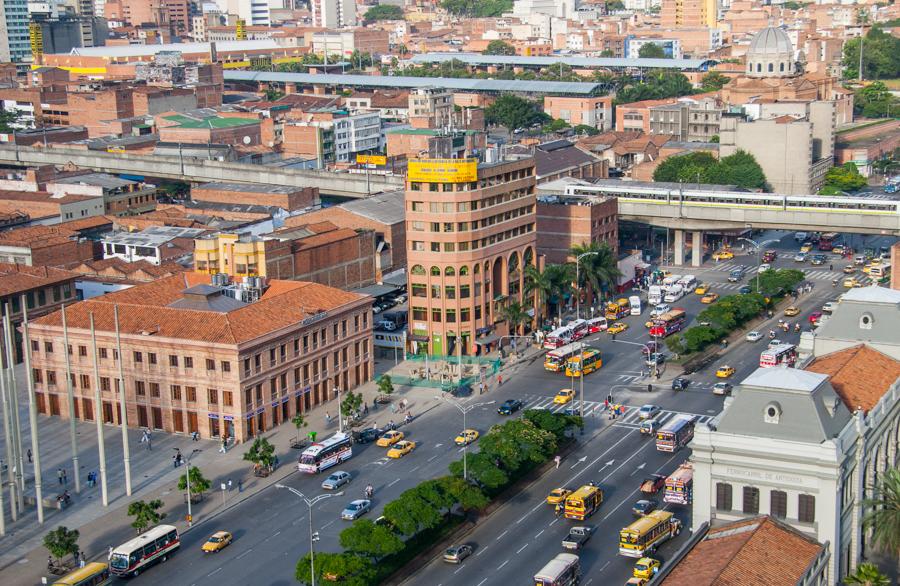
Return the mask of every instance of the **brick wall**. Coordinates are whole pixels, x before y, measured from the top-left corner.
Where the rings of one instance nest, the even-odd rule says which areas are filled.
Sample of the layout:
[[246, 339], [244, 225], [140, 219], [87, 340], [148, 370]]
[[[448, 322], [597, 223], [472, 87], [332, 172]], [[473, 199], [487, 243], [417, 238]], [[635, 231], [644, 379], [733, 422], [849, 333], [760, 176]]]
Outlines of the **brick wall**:
[[68, 95], [67, 105], [69, 113], [69, 123], [86, 127], [90, 137], [102, 136], [103, 128], [98, 121], [134, 117], [134, 108], [131, 89], [110, 89], [105, 90], [87, 93], [72, 93]]
[[[362, 230], [372, 230], [389, 245], [391, 252], [389, 266], [381, 265], [382, 272], [406, 266], [406, 243], [405, 222], [399, 222], [393, 225], [386, 224], [354, 213], [341, 207], [337, 206], [302, 215], [296, 218], [298, 220], [303, 219], [302, 224], [329, 221], [340, 227]], [[286, 225], [291, 225], [291, 217], [286, 221]]]
[[305, 126], [289, 125], [285, 124], [283, 131], [282, 144], [282, 149], [285, 154], [307, 156], [305, 157], [316, 158], [320, 155], [319, 150], [319, 128], [312, 126]]
[[[333, 231], [287, 243], [274, 243], [266, 247], [266, 269], [268, 278], [312, 281], [343, 289], [350, 289], [373, 284], [375, 280], [375, 232], [367, 230], [358, 231], [343, 229]], [[322, 241], [317, 244], [311, 244], [312, 241]]]
[[250, 204], [270, 206], [275, 206], [290, 211], [301, 209], [313, 205], [319, 201], [319, 191], [317, 187], [301, 188], [288, 193], [263, 193], [255, 191], [237, 191], [205, 188], [201, 185], [192, 189], [191, 198], [195, 201], [234, 204]]
[[591, 205], [537, 204], [537, 252], [546, 256], [546, 261], [550, 263], [563, 263], [569, 261], [569, 250], [573, 246], [591, 242], [607, 242], [615, 251], [618, 242], [617, 225], [617, 203], [613, 197]]

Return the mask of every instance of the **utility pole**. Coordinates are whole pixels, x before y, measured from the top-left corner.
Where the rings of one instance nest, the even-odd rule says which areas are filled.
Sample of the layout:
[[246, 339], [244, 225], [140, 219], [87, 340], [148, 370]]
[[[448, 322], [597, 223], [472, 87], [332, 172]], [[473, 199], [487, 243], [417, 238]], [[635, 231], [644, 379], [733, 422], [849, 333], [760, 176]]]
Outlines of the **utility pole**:
[[867, 18], [867, 13], [864, 9], [860, 9], [858, 15], [858, 19], [860, 23], [861, 30], [860, 37], [859, 62], [858, 67], [858, 81], [861, 83], [864, 77], [864, 63], [863, 59], [864, 53], [865, 31], [865, 26]]
[[17, 389], [15, 375], [15, 347], [11, 314], [11, 307], [7, 304], [4, 320], [4, 329], [6, 340], [6, 350], [8, 370], [8, 376], [7, 383], [10, 395], [10, 403], [12, 414], [11, 418], [13, 441], [13, 460], [11, 467], [15, 477], [17, 507], [20, 512], [24, 511], [24, 462], [22, 456], [22, 449], [21, 428]]
[[65, 369], [67, 396], [67, 404], [69, 416], [69, 431], [76, 493], [80, 493], [80, 483], [79, 460], [77, 445], [77, 441], [76, 418], [74, 406], [74, 392], [71, 377], [71, 364], [68, 350], [69, 346], [67, 330], [66, 307], [65, 304], [61, 307], [61, 314], [63, 333], [63, 347], [62, 351], [65, 358]]
[[[2, 392], [2, 400], [4, 435], [6, 454], [6, 461], [8, 466], [9, 476], [11, 519], [16, 522], [18, 514], [15, 492], [16, 485], [14, 479], [15, 462], [11, 424], [11, 407], [8, 397], [11, 388], [8, 384], [5, 356], [6, 347], [5, 337], [1, 337], [0, 342], [3, 352], [0, 356], [0, 388]], [[2, 473], [0, 470], [0, 497], [2, 497]], [[4, 517], [5, 513], [0, 502], [0, 518]], [[5, 327], [5, 313], [3, 322]]]
[[34, 473], [35, 495], [38, 523], [43, 526], [44, 521], [42, 484], [42, 477], [40, 459], [39, 439], [37, 427], [37, 409], [35, 393], [33, 372], [31, 366], [31, 343], [29, 334], [26, 296], [22, 294], [21, 299], [23, 319], [22, 325], [23, 329], [23, 338], [22, 342], [24, 363], [28, 391], [29, 405], [29, 417]]
[[114, 315], [117, 352], [118, 356], [119, 374], [118, 387], [120, 395], [120, 421], [122, 436], [126, 492], [129, 497], [132, 493], [132, 488], [130, 464], [130, 452], [127, 419], [126, 396], [124, 369], [123, 365], [124, 361], [122, 352], [119, 322], [118, 315], [118, 304], [114, 305]]
[[[98, 356], [93, 311], [90, 314], [90, 328], [92, 344], [92, 355], [94, 383], [94, 405], [93, 414], [96, 423], [98, 439], [99, 461], [99, 468], [101, 484], [101, 491], [102, 503], [104, 507], [108, 506], [108, 491], [106, 469], [105, 446], [105, 440], [103, 432], [103, 427], [102, 398], [100, 390], [99, 371]], [[119, 358], [121, 362], [123, 358], [120, 354]]]

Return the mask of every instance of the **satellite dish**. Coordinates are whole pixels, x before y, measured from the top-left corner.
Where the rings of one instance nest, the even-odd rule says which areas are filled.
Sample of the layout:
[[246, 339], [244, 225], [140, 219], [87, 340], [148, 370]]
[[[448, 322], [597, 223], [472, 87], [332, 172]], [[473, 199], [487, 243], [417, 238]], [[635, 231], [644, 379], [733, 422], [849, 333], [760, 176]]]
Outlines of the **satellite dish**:
[[249, 145], [252, 139], [248, 136], [244, 136], [242, 140], [243, 144], [248, 145]]

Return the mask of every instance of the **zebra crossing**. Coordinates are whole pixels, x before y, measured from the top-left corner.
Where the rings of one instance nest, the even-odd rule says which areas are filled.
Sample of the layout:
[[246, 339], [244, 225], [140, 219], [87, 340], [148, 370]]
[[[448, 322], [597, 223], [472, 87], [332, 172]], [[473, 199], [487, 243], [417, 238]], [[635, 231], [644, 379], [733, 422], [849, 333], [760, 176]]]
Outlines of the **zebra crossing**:
[[[835, 279], [843, 280], [845, 277], [854, 276], [863, 284], [870, 280], [869, 276], [861, 273], [856, 275], [847, 275], [842, 272], [807, 268], [799, 264], [797, 267], [785, 267], [788, 268], [795, 268], [804, 272], [807, 279], [826, 281], [831, 281]], [[713, 271], [729, 273], [733, 270], [742, 267], [746, 268], [746, 275], [750, 275], [755, 274], [758, 270], [757, 266], [748, 267], [737, 262], [724, 262], [709, 268]], [[738, 289], [745, 283], [716, 283], [716, 287], [722, 289]]]
[[[552, 396], [541, 396], [533, 395], [526, 398], [525, 409], [545, 409], [554, 413], [561, 413], [567, 411], [577, 412], [580, 403], [577, 399], [565, 405], [555, 404]], [[640, 406], [621, 405], [626, 412], [618, 417], [614, 425], [622, 427], [639, 428], [641, 421], [639, 414]], [[704, 415], [668, 410], [662, 410], [655, 418], [662, 426], [675, 415], [690, 415], [697, 418], [698, 423], [704, 423], [713, 419], [714, 415]], [[605, 415], [606, 405], [602, 402], [585, 400], [584, 405], [584, 416], [589, 417]]]

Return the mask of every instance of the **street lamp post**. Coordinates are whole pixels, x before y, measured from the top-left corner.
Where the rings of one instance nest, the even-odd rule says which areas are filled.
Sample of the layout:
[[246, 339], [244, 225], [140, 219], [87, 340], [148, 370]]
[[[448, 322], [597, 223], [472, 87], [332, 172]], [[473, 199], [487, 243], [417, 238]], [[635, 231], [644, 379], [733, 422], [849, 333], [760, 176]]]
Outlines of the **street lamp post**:
[[779, 239], [772, 239], [768, 240], [758, 243], [751, 239], [742, 237], [737, 239], [739, 240], [746, 241], [752, 246], [756, 248], [757, 264], [757, 291], [759, 294], [760, 284], [760, 273], [759, 268], [761, 264], [761, 251], [764, 246], [771, 243], [779, 242]]
[[[444, 397], [434, 397], [437, 399], [442, 400], [457, 408], [462, 413], [463, 419], [463, 432], [467, 429], [466, 418], [468, 412], [478, 407], [494, 404], [495, 400], [464, 406], [461, 405], [457, 402]], [[467, 480], [467, 453], [468, 441], [463, 446], [463, 454], [464, 480]]]
[[577, 290], [579, 286], [580, 282], [580, 261], [583, 257], [600, 254], [596, 251], [590, 251], [576, 256], [576, 319], [580, 319], [580, 291]]
[[339, 429], [339, 433], [343, 434], [343, 419], [341, 399], [341, 391], [339, 386], [335, 386], [334, 390], [337, 396], [338, 410]]
[[325, 493], [309, 499], [301, 492], [291, 487], [281, 484], [275, 484], [276, 488], [281, 489], [287, 489], [298, 497], [308, 506], [309, 514], [310, 559], [311, 581], [311, 586], [316, 586], [316, 580], [314, 566], [314, 542], [318, 540], [318, 532], [313, 533], [312, 507], [319, 502], [328, 498], [340, 496], [344, 495], [343, 491], [335, 493]]
[[193, 518], [192, 517], [191, 500], [190, 477], [190, 464], [193, 456], [202, 451], [201, 449], [194, 449], [188, 457], [186, 461], [187, 470], [186, 471], [187, 508], [187, 514], [188, 526], [192, 527]]

